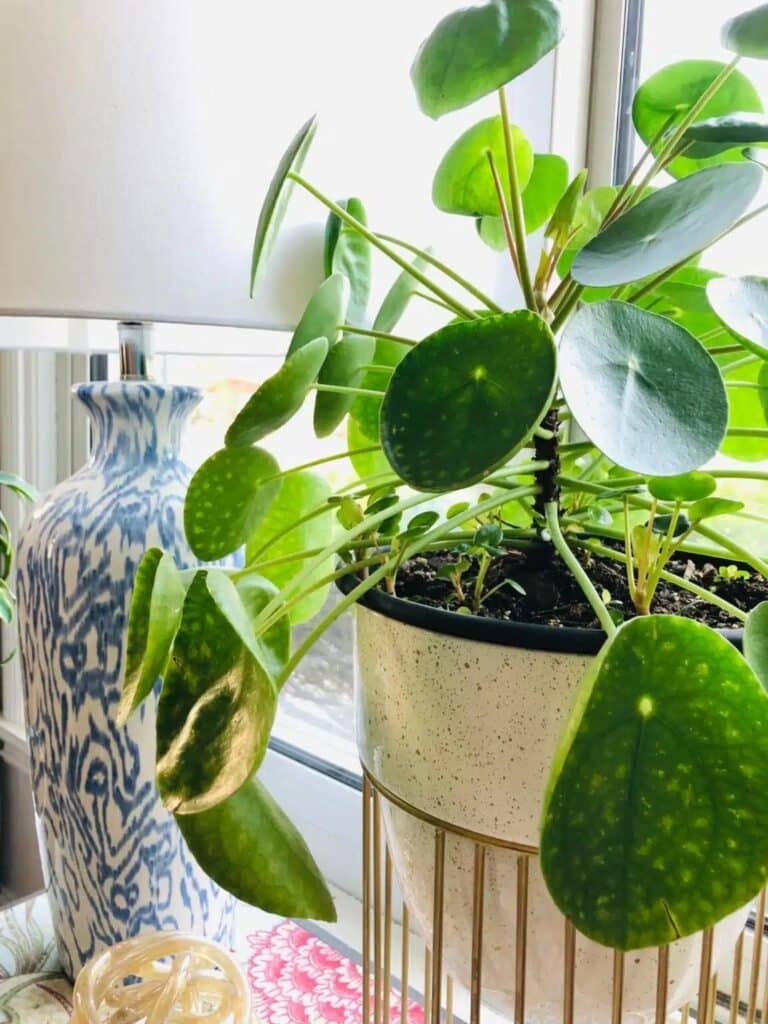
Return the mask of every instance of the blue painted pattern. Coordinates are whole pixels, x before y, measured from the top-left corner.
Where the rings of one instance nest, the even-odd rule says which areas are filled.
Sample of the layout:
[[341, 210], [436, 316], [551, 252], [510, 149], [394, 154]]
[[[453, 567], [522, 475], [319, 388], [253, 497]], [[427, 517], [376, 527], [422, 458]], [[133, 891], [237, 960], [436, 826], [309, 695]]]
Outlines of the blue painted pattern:
[[100, 948], [148, 929], [181, 929], [230, 944], [234, 901], [203, 874], [189, 853], [171, 815], [162, 807], [154, 783], [154, 699], [150, 699], [123, 729], [116, 724], [128, 603], [137, 566], [147, 546], [160, 546], [173, 553], [181, 568], [195, 563], [184, 539], [181, 517], [189, 471], [177, 455], [183, 421], [201, 398], [197, 389], [136, 382], [83, 384], [74, 389], [90, 414], [93, 431], [92, 455], [85, 467], [55, 489], [40, 503], [18, 545], [19, 630], [35, 797], [47, 856], [54, 921], [63, 964], [71, 977]]

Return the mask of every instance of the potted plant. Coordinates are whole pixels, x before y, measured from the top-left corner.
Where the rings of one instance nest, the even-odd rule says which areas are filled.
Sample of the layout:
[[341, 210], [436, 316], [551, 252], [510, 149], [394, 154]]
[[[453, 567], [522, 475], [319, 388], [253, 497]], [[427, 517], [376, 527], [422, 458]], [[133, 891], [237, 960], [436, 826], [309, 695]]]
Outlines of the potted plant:
[[[361, 201], [334, 202], [301, 174], [316, 122], [303, 126], [277, 168], [257, 226], [252, 273], [254, 289], [293, 186], [310, 192], [327, 210], [326, 279], [309, 301], [280, 371], [261, 385], [228, 429], [223, 447], [199, 468], [186, 494], [185, 523], [189, 544], [203, 562], [247, 546], [244, 569], [177, 572], [169, 556], [153, 549], [141, 564], [131, 614], [123, 714], [130, 713], [163, 677], [158, 706], [158, 785], [201, 865], [235, 895], [283, 913], [330, 917], [332, 903], [306, 847], [254, 777], [265, 751], [280, 688], [315, 641], [346, 608], [357, 607], [359, 661], [358, 738], [364, 767], [400, 799], [443, 820], [541, 852], [531, 871], [531, 972], [541, 979], [540, 1007], [546, 1008], [562, 911], [585, 937], [577, 954], [586, 966], [582, 1013], [603, 1012], [608, 986], [599, 973], [600, 947], [642, 951], [625, 1006], [647, 1011], [659, 946], [670, 944], [669, 1006], [696, 992], [694, 963], [701, 931], [721, 921], [717, 940], [727, 949], [768, 874], [768, 694], [768, 566], [765, 549], [742, 543], [731, 528], [766, 520], [724, 489], [732, 481], [766, 481], [768, 474], [750, 463], [768, 453], [768, 279], [721, 277], [701, 264], [708, 247], [755, 215], [768, 127], [759, 97], [737, 64], [742, 57], [768, 58], [768, 5], [737, 16], [722, 28], [731, 63], [684, 61], [659, 72], [637, 90], [632, 116], [647, 149], [622, 187], [589, 189], [586, 169], [572, 176], [559, 156], [534, 153], [508, 112], [505, 86], [558, 45], [563, 30], [557, 0], [497, 0], [448, 15], [421, 46], [411, 71], [420, 107], [435, 118], [496, 93], [500, 110], [463, 133], [440, 160], [432, 194], [439, 209], [473, 219], [483, 241], [507, 249], [525, 307], [507, 311], [431, 252], [369, 229]], [[325, 437], [346, 420], [357, 481], [336, 494], [312, 472], [320, 461], [282, 470], [260, 442], [294, 415], [313, 391], [315, 433]], [[395, 811], [386, 820], [396, 868], [420, 926], [428, 937], [431, 894], [424, 831]], [[451, 854], [445, 953], [450, 963], [467, 934], [471, 847]], [[514, 860], [496, 863], [494, 912], [486, 921], [493, 947], [504, 945], [514, 924]], [[445, 324], [422, 340], [396, 333], [402, 312], [418, 295], [444, 309]], [[367, 315], [371, 249], [384, 253], [401, 271], [371, 325]], [[326, 586], [336, 582], [345, 594], [292, 651], [290, 626], [318, 612]], [[510, 996], [507, 954], [490, 968], [489, 987]], [[719, 451], [739, 460], [735, 468], [710, 468]], [[529, 235], [543, 227], [544, 244], [533, 262]]]
[[[13, 575], [15, 556], [14, 538], [7, 519], [0, 511], [0, 622], [10, 626], [15, 621], [16, 605], [16, 597], [9, 582]], [[0, 488], [5, 488], [28, 503], [34, 503], [37, 499], [37, 493], [31, 485], [14, 473], [0, 470]], [[14, 652], [3, 659], [8, 660]]]

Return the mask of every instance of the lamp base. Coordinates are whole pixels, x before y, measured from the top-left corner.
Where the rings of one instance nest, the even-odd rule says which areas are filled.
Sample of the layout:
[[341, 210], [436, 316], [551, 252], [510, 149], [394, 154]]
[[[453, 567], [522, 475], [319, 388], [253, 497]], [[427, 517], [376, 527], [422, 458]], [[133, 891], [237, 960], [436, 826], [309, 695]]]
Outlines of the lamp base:
[[125, 381], [79, 385], [75, 390], [94, 422], [92, 455], [86, 466], [51, 492], [35, 512], [19, 544], [18, 583], [20, 643], [36, 805], [41, 821], [50, 880], [50, 894], [62, 965], [71, 978], [99, 949], [149, 930], [181, 930], [230, 944], [234, 901], [205, 876], [190, 855], [172, 816], [162, 806], [154, 782], [155, 747], [153, 698], [146, 702], [124, 728], [116, 724], [128, 606], [137, 564], [148, 547], [159, 546], [174, 553], [180, 568], [195, 563], [184, 539], [181, 516], [189, 471], [179, 459], [178, 444], [184, 420], [201, 398], [197, 389]]

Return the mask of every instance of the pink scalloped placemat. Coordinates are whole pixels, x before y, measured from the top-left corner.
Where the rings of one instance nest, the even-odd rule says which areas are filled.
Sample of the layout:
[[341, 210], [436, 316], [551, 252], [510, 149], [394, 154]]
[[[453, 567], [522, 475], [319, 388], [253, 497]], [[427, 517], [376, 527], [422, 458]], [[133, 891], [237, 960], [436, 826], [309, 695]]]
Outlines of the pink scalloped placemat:
[[[359, 1024], [362, 1020], [362, 971], [360, 965], [296, 923], [285, 920], [269, 931], [257, 932], [247, 937], [250, 951], [247, 963], [247, 974], [252, 994], [254, 1016], [264, 1024]], [[407, 1024], [424, 1024], [423, 1006], [411, 1000], [409, 1004]], [[391, 990], [391, 1024], [400, 1024], [400, 993]]]

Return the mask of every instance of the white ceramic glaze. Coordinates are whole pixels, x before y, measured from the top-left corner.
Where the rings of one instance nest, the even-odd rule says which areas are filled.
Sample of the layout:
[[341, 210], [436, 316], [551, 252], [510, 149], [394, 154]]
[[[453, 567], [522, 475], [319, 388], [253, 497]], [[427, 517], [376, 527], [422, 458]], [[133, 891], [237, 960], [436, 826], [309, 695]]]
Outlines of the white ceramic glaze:
[[[589, 657], [487, 643], [430, 631], [357, 607], [357, 739], [362, 762], [387, 789], [412, 806], [464, 829], [536, 847], [544, 788], [555, 747]], [[542, 1024], [562, 1021], [564, 958], [564, 920], [550, 900], [535, 857], [529, 860], [528, 936], [526, 986], [526, 1020]], [[486, 872], [483, 985], [485, 996], [503, 1011], [514, 1005], [517, 854], [496, 848], [488, 853]], [[434, 828], [385, 803], [385, 827], [395, 871], [419, 932], [430, 942], [433, 898]], [[463, 984], [469, 981], [474, 852], [471, 840], [449, 835], [446, 847], [444, 954], [450, 972]], [[576, 1024], [606, 1024], [611, 1010], [612, 951], [578, 935], [576, 949]], [[625, 959], [624, 1019], [627, 1024], [655, 1011], [657, 951], [628, 953]], [[668, 1007], [678, 1007], [696, 995], [702, 936], [695, 935], [670, 946]], [[719, 924], [715, 931], [714, 964], [730, 955], [748, 914], [742, 909]]]

